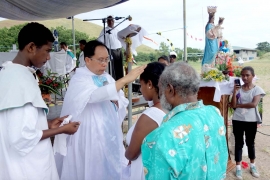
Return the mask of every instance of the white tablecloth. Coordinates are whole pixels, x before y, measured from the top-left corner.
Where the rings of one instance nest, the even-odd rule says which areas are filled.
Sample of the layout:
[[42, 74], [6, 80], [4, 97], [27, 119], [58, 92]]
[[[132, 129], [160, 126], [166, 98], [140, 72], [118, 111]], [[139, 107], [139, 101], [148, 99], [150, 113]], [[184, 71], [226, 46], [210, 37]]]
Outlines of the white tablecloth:
[[221, 96], [224, 95], [231, 95], [233, 91], [234, 85], [234, 80], [236, 79], [240, 79], [241, 85], [244, 84], [241, 78], [235, 77], [230, 77], [230, 79], [231, 80], [222, 82], [208, 81], [201, 81], [200, 83], [200, 87], [215, 87], [215, 92], [214, 96], [213, 101], [218, 102], [220, 102]]

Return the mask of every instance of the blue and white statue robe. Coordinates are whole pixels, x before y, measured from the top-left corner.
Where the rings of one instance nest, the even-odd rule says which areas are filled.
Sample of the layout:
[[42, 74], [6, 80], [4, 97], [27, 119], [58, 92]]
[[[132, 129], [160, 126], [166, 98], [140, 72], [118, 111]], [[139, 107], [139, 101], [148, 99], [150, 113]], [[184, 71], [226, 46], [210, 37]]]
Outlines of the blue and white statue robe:
[[217, 40], [219, 26], [215, 26], [214, 24], [210, 23], [208, 23], [208, 25], [206, 27], [205, 47], [204, 51], [204, 55], [202, 61], [202, 67], [204, 64], [208, 64], [210, 65], [215, 62], [216, 55], [218, 51], [218, 38]]

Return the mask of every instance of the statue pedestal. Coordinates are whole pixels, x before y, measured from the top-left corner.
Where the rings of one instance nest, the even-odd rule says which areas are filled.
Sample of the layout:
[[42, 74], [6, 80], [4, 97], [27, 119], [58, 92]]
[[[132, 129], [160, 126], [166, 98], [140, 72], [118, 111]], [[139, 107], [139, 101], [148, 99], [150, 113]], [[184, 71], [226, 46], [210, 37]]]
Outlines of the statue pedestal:
[[214, 102], [213, 100], [215, 92], [215, 87], [200, 87], [198, 94], [198, 99], [202, 99], [204, 104], [207, 105], [212, 105], [216, 107], [220, 110], [221, 114], [224, 118], [224, 123], [226, 127], [226, 136], [228, 151], [229, 156], [228, 160], [227, 169], [227, 173], [231, 171], [235, 166], [235, 165], [232, 161], [229, 153], [228, 138], [228, 132], [227, 128], [228, 124], [228, 111], [229, 95], [221, 95], [220, 102]]

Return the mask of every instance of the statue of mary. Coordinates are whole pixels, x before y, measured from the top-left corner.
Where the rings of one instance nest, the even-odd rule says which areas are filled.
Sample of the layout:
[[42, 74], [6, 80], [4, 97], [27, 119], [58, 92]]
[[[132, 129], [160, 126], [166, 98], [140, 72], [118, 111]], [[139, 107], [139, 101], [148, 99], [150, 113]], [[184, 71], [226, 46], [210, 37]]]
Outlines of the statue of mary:
[[208, 23], [206, 24], [205, 31], [205, 44], [204, 55], [202, 60], [202, 64], [203, 70], [206, 66], [207, 67], [209, 68], [214, 67], [215, 59], [218, 52], [219, 47], [218, 44], [219, 38], [222, 38], [218, 36], [221, 35], [221, 26], [223, 22], [224, 18], [220, 18], [217, 26], [214, 25], [214, 21], [215, 17], [216, 7], [208, 7], [208, 11], [209, 17]]

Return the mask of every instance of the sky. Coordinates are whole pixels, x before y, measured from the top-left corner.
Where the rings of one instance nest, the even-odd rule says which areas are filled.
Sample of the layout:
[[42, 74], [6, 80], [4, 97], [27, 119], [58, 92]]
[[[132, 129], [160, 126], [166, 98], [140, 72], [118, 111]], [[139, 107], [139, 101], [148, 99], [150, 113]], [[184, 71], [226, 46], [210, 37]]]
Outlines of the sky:
[[[224, 27], [223, 34], [224, 39], [228, 40], [232, 46], [239, 46], [249, 48], [256, 48], [256, 44], [260, 42], [269, 41], [270, 37], [270, 23], [266, 23], [269, 21], [270, 13], [269, 8], [270, 2], [266, 0], [256, 0], [258, 1], [248, 0], [186, 0], [186, 12], [187, 32], [190, 36], [187, 36], [187, 46], [195, 48], [203, 49], [205, 45], [204, 37], [204, 29], [208, 19], [207, 6], [217, 6], [217, 9], [215, 23], [218, 24], [218, 17], [224, 17], [225, 19], [222, 26]], [[127, 21], [116, 27], [120, 30], [131, 24], [137, 24], [143, 27], [149, 34], [148, 36], [158, 43], [165, 42], [168, 44], [167, 38], [174, 44], [174, 46], [182, 49], [184, 45], [183, 42], [183, 0], [131, 0], [130, 1], [114, 7], [90, 12], [77, 15], [76, 17], [81, 19], [102, 18], [111, 14], [120, 17], [132, 16], [132, 22]], [[148, 45], [154, 48], [158, 48], [158, 46], [151, 42], [144, 41], [144, 44]], [[91, 21], [91, 22], [102, 25], [102, 21]], [[194, 37], [203, 39], [203, 41], [196, 41]], [[162, 37], [154, 33], [162, 32]]]
[[[224, 39], [228, 40], [232, 46], [239, 46], [249, 48], [256, 48], [256, 44], [260, 42], [269, 41], [270, 37], [270, 23], [268, 23], [270, 15], [269, 7], [270, 3], [268, 0], [218, 0], [186, 0], [186, 11], [187, 33], [189, 34], [187, 37], [187, 46], [195, 48], [203, 49], [205, 45], [204, 38], [204, 29], [208, 19], [207, 6], [217, 6], [217, 10], [215, 22], [217, 25], [218, 17], [224, 17], [225, 19], [222, 26], [224, 27], [223, 34]], [[126, 21], [117, 27], [120, 30], [126, 27], [130, 24], [136, 24], [141, 26], [149, 33], [147, 36], [159, 44], [161, 42], [165, 42], [169, 45], [166, 39], [169, 39], [175, 47], [183, 49], [183, 0], [131, 0], [129, 1], [114, 7], [94, 11], [77, 15], [74, 17], [81, 19], [89, 19], [104, 18], [108, 15], [113, 15], [119, 17], [126, 17], [131, 14], [132, 18], [132, 21]], [[160, 46], [146, 40], [143, 43], [156, 49]], [[91, 22], [102, 26], [102, 20], [91, 21]], [[160, 32], [162, 33], [162, 37], [155, 33]], [[195, 40], [195, 38], [202, 39], [202, 41]], [[114, 23], [120, 22], [122, 21], [120, 19]]]

